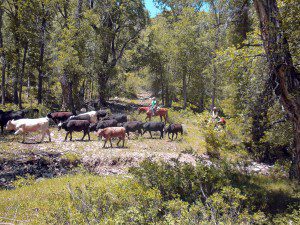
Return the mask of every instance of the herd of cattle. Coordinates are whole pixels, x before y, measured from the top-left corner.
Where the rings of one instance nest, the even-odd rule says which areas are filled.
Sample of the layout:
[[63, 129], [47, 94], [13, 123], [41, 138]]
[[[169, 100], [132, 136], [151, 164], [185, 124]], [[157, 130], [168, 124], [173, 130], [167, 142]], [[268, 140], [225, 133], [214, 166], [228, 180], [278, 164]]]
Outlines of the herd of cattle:
[[23, 142], [25, 142], [25, 135], [31, 132], [40, 131], [42, 134], [41, 143], [47, 133], [50, 143], [51, 141], [51, 137], [49, 127], [49, 121], [52, 120], [58, 126], [58, 130], [64, 129], [66, 131], [65, 142], [70, 134], [70, 140], [72, 140], [72, 132], [83, 132], [82, 141], [87, 134], [89, 141], [90, 139], [90, 132], [95, 132], [99, 139], [104, 138], [104, 148], [108, 140], [112, 148], [111, 138], [118, 138], [119, 140], [117, 146], [121, 140], [123, 142], [122, 146], [124, 147], [125, 137], [127, 135], [129, 140], [129, 132], [138, 132], [141, 136], [148, 131], [152, 139], [152, 133], [150, 132], [156, 131], [160, 132], [160, 138], [163, 138], [164, 133], [168, 133], [168, 138], [172, 133], [172, 141], [175, 134], [177, 139], [178, 133], [183, 133], [183, 129], [181, 124], [171, 124], [166, 128], [164, 122], [154, 122], [128, 121], [127, 114], [114, 114], [110, 115], [104, 110], [86, 112], [75, 116], [72, 112], [56, 112], [50, 113], [45, 117], [32, 119], [24, 118], [30, 114], [38, 113], [38, 110], [34, 109], [30, 110], [9, 111], [5, 112], [0, 109], [0, 122], [2, 135], [4, 126], [6, 126], [6, 130], [11, 131], [15, 131], [15, 134], [23, 134]]

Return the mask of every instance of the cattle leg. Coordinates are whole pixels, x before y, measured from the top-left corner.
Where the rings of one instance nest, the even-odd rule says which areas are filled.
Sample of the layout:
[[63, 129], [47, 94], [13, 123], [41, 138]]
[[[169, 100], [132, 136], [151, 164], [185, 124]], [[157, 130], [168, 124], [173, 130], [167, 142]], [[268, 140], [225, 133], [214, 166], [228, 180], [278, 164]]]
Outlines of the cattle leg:
[[48, 128], [47, 131], [46, 131], [49, 137], [49, 142], [51, 142], [51, 138], [50, 131]]
[[146, 131], [145, 129], [141, 135], [142, 137], [146, 132]]
[[160, 119], [162, 123], [162, 116], [160, 114]]
[[129, 131], [127, 132], [128, 138], [129, 140]]
[[122, 147], [124, 148], [125, 139], [125, 135], [123, 138], [123, 142]]
[[159, 131], [161, 132], [160, 138], [163, 138], [163, 131]]
[[72, 131], [70, 131], [70, 141], [72, 141]]
[[47, 132], [43, 131], [42, 136], [40, 143], [43, 142], [44, 138], [44, 137], [46, 133]]
[[67, 135], [68, 137], [69, 132], [67, 132], [65, 138], [64, 142], [65, 141], [67, 140]]
[[84, 134], [82, 138], [81, 141], [83, 141], [83, 140], [86, 135], [86, 131], [82, 131], [84, 132]]
[[168, 138], [171, 139], [170, 137], [170, 133], [168, 131]]
[[176, 132], [176, 138], [175, 138], [176, 140], [178, 136], [178, 132]]
[[152, 139], [152, 136], [151, 131], [149, 131], [151, 137]]
[[4, 125], [1, 125], [1, 132], [3, 135], [4, 131]]
[[173, 142], [174, 133], [172, 133], [172, 140]]
[[90, 140], [90, 133], [91, 132], [87, 131], [88, 137], [89, 142]]
[[112, 147], [112, 142], [110, 137], [109, 142], [110, 140], [111, 149]]
[[104, 142], [103, 148], [105, 148], [105, 147], [107, 140], [106, 138]]

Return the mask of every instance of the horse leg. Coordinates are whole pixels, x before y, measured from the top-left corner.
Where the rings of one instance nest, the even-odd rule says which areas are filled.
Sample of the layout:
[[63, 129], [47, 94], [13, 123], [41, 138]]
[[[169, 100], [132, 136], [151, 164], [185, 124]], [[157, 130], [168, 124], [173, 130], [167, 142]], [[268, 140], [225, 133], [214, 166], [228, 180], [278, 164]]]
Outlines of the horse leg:
[[168, 131], [168, 138], [171, 139], [170, 137], [170, 133]]
[[176, 140], [178, 136], [178, 132], [176, 132], [176, 138], [175, 138]]
[[88, 137], [89, 142], [90, 140], [90, 131], [87, 131]]
[[173, 142], [174, 133], [172, 133], [172, 140]]
[[152, 135], [150, 129], [149, 132], [152, 139]]
[[163, 130], [159, 132], [161, 132], [160, 138], [163, 138]]
[[72, 131], [70, 131], [70, 141], [72, 141]]
[[128, 138], [129, 141], [129, 131], [127, 132]]

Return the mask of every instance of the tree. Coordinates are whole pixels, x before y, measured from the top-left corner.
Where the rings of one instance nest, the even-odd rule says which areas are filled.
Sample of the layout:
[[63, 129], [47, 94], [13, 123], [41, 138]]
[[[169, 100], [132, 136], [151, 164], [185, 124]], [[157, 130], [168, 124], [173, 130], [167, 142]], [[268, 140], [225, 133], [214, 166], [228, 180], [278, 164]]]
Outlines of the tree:
[[99, 55], [99, 63], [97, 75], [99, 90], [99, 100], [101, 104], [105, 104], [109, 96], [108, 83], [116, 73], [116, 65], [121, 59], [126, 49], [135, 41], [147, 22], [148, 15], [147, 15], [141, 0], [124, 1], [116, 0], [110, 0], [108, 1], [101, 1], [94, 5], [93, 11], [98, 18], [98, 20], [95, 24], [94, 16], [92, 14], [90, 22], [98, 39], [99, 49], [98, 47]]
[[289, 115], [294, 127], [294, 132], [295, 148], [290, 176], [299, 180], [300, 180], [300, 90], [300, 75], [293, 63], [285, 33], [281, 26], [280, 16], [276, 0], [254, 0], [254, 5], [259, 19], [262, 38], [265, 51], [267, 55], [271, 80], [275, 92], [280, 98], [282, 104]]
[[1, 0], [0, 5], [0, 49], [1, 53], [0, 54], [2, 66], [2, 76], [1, 89], [2, 97], [1, 102], [4, 106], [5, 102], [5, 94], [6, 90], [5, 86], [6, 76], [5, 78], [6, 66], [6, 57], [3, 40], [3, 30], [2, 32], [3, 24], [3, 16], [4, 12], [3, 5], [5, 0]]

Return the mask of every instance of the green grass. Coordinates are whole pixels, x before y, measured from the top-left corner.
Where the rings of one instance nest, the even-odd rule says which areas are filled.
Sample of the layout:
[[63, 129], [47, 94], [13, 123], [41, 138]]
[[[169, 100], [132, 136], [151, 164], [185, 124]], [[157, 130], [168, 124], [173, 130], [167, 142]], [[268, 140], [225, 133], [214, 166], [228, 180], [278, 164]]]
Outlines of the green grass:
[[111, 202], [119, 206], [129, 204], [137, 204], [144, 198], [159, 198], [157, 191], [145, 190], [130, 178], [129, 177], [115, 176], [101, 177], [88, 174], [80, 174], [75, 176], [68, 176], [57, 178], [37, 181], [33, 185], [25, 186], [12, 190], [4, 190], [0, 191], [0, 223], [27, 223], [32, 224], [61, 223], [58, 221], [53, 220], [62, 217], [65, 219], [70, 218], [70, 220], [79, 220], [82, 218], [76, 218], [76, 209], [71, 205], [76, 201], [71, 199], [77, 196], [76, 190], [87, 190], [88, 194], [95, 190], [97, 194], [89, 196], [94, 198], [107, 195]]

